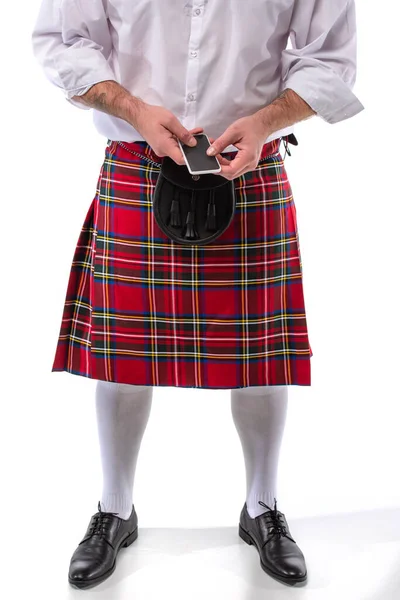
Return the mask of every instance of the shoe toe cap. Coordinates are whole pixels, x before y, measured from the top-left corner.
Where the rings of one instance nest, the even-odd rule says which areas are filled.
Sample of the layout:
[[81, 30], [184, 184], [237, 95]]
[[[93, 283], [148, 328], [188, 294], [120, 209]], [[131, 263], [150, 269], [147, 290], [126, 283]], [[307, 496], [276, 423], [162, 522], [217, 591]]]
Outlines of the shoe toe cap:
[[295, 580], [305, 578], [307, 574], [306, 567], [304, 561], [297, 557], [293, 557], [293, 558], [285, 560], [280, 566], [280, 574], [287, 579], [291, 579]]
[[77, 560], [70, 564], [69, 575], [69, 579], [74, 582], [86, 582], [99, 576], [100, 574], [101, 565], [95, 564], [91, 562], [83, 560]]

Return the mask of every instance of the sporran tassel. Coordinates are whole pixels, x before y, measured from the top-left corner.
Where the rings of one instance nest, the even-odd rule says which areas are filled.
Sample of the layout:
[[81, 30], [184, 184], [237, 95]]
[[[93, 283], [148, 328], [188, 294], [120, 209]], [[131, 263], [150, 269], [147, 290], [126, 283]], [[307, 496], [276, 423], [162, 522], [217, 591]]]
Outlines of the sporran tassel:
[[216, 231], [217, 227], [216, 220], [216, 206], [214, 201], [214, 197], [215, 191], [213, 188], [211, 191], [210, 189], [210, 198], [207, 209], [206, 230], [209, 231]]
[[173, 227], [180, 227], [181, 225], [180, 209], [179, 202], [178, 197], [179, 199], [179, 193], [176, 189], [175, 193], [175, 197], [172, 202], [171, 204], [170, 213], [170, 225]]
[[192, 190], [191, 205], [190, 211], [188, 212], [186, 220], [186, 229], [184, 237], [187, 239], [196, 239], [198, 236], [195, 226], [195, 190]]

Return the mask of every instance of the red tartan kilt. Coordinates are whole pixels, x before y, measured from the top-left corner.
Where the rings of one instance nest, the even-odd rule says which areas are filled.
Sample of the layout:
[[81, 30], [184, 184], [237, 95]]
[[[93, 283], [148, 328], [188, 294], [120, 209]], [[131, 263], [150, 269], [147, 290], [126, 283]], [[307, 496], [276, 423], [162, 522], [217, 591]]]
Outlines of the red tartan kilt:
[[[99, 176], [95, 195], [82, 226], [72, 263], [52, 371], [64, 371], [81, 376], [127, 384], [211, 388], [231, 388], [266, 385], [311, 385], [310, 359], [313, 355], [308, 336], [303, 289], [301, 259], [294, 201], [280, 149], [281, 138], [264, 145], [257, 168], [236, 179], [237, 204], [234, 219], [226, 231], [214, 242], [205, 246], [183, 246], [169, 239], [159, 228], [154, 219], [151, 199], [162, 161], [145, 142], [108, 142]], [[226, 153], [232, 159], [235, 153]]]

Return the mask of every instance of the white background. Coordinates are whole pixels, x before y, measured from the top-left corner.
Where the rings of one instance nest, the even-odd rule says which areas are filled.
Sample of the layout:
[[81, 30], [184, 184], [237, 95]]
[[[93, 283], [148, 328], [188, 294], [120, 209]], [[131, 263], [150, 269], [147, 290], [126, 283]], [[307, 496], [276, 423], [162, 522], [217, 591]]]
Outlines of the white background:
[[[295, 126], [299, 145], [285, 161], [296, 203], [310, 341], [313, 349], [311, 387], [292, 386], [289, 391], [289, 411], [280, 460], [279, 501], [307, 557], [310, 576], [308, 587], [296, 591], [274, 582], [259, 569], [256, 551], [239, 541], [236, 531], [245, 491], [245, 473], [240, 443], [230, 415], [230, 391], [155, 388], [151, 417], [141, 447], [133, 495], [145, 546], [131, 545], [112, 580], [90, 593], [107, 598], [151, 598], [159, 596], [157, 584], [164, 585], [163, 597], [219, 598], [221, 594], [237, 598], [315, 598], [346, 597], [365, 600], [398, 598], [400, 564], [399, 394], [398, 377], [400, 366], [399, 232], [400, 228], [399, 193], [398, 45], [396, 36], [400, 10], [394, 0], [358, 1], [358, 76], [354, 90], [366, 108], [354, 118], [331, 126], [316, 117]], [[83, 220], [93, 198], [106, 142], [92, 126], [91, 112], [78, 109], [64, 99], [62, 92], [47, 82], [32, 54], [30, 36], [40, 3], [36, 0], [28, 3], [8, 3], [2, 27], [1, 142], [2, 272], [2, 438], [2, 547], [7, 549], [8, 597], [22, 593], [27, 597], [72, 597], [77, 593], [65, 583], [69, 559], [100, 499], [101, 473], [94, 405], [95, 381], [65, 373], [51, 373], [72, 257]], [[154, 579], [144, 576], [150, 564]]]

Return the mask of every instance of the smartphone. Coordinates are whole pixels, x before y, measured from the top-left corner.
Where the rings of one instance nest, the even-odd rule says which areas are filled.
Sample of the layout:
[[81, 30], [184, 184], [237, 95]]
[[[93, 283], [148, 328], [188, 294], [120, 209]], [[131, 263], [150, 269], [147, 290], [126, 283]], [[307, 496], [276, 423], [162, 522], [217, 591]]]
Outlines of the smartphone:
[[207, 156], [206, 151], [211, 144], [207, 134], [195, 134], [194, 136], [197, 141], [197, 145], [193, 147], [183, 144], [178, 138], [178, 142], [183, 154], [189, 172], [194, 175], [198, 174], [217, 173], [221, 171], [221, 166], [217, 158], [218, 157]]

